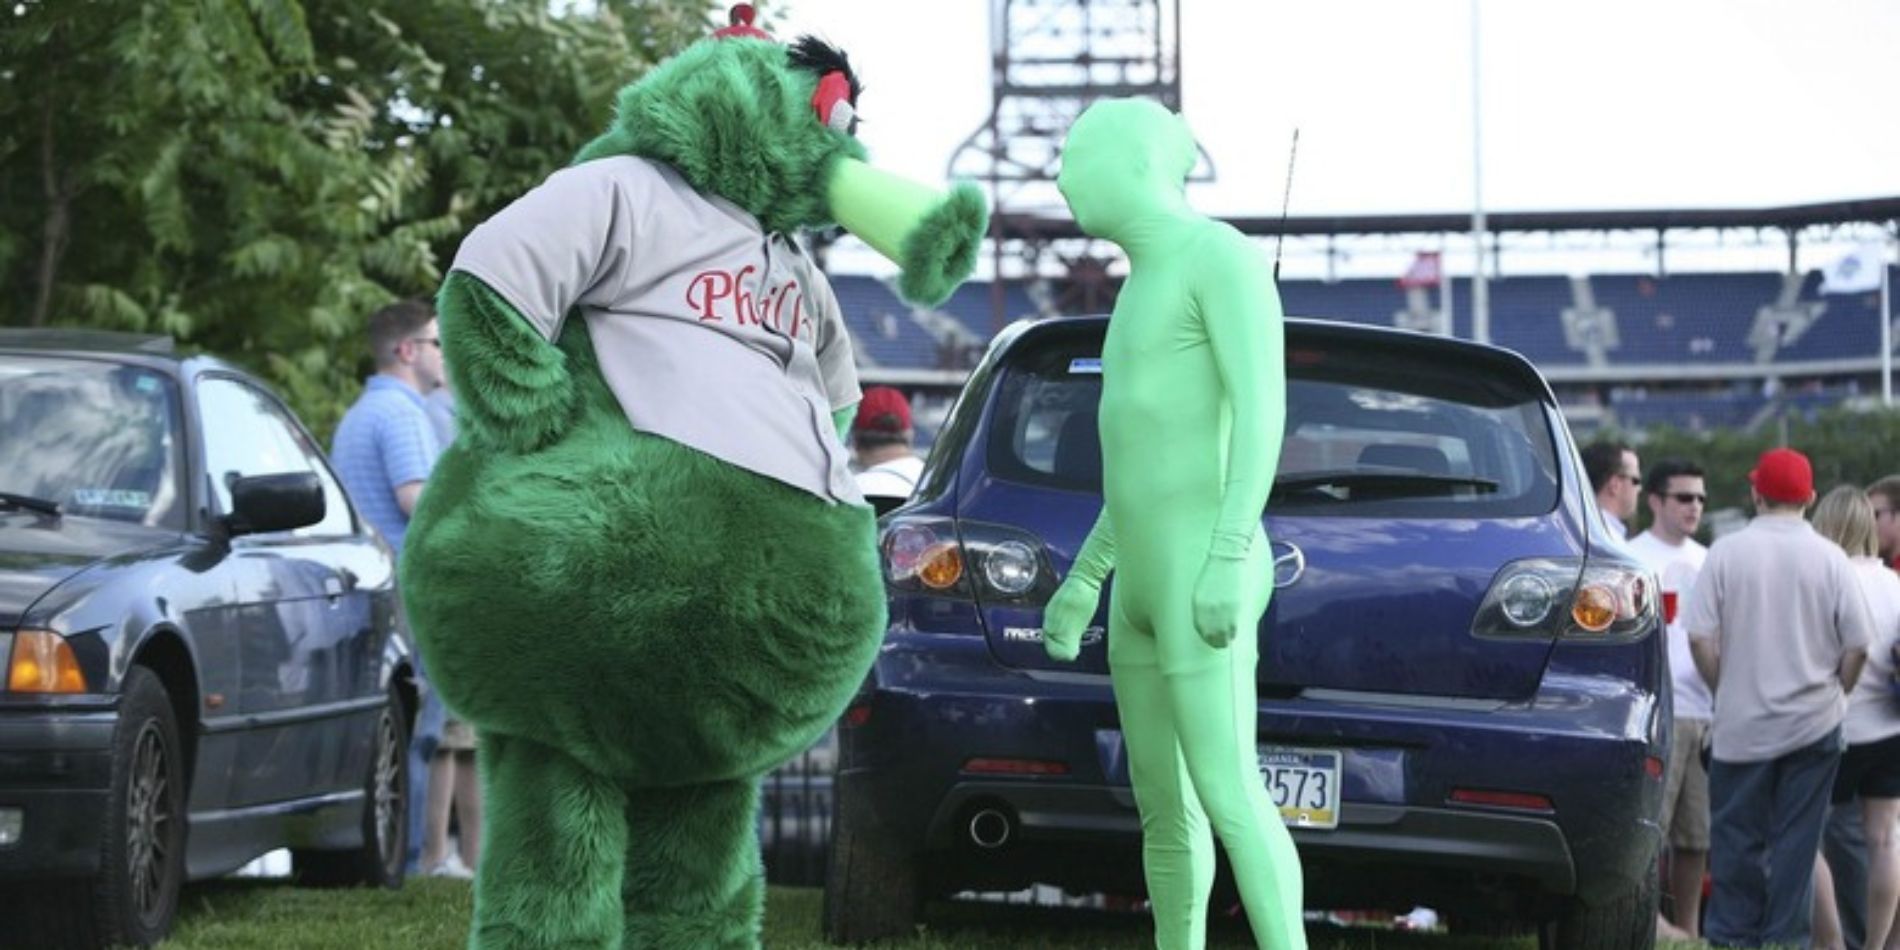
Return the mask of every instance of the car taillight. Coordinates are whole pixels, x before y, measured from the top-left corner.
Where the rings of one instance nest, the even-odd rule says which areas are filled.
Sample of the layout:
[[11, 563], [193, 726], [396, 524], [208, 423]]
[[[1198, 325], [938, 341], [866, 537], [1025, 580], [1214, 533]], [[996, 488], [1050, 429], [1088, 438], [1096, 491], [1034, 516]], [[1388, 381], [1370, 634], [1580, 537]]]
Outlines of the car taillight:
[[1585, 568], [1570, 611], [1572, 627], [1564, 633], [1573, 637], [1621, 642], [1638, 639], [1655, 627], [1659, 616], [1658, 584], [1650, 570], [1638, 564], [1599, 558], [1591, 561]]
[[885, 576], [888, 583], [901, 589], [921, 589], [936, 592], [963, 592], [965, 582], [961, 547], [955, 535], [953, 523], [947, 519], [929, 518], [900, 518], [892, 521], [884, 530], [880, 545]]
[[1587, 642], [1624, 643], [1639, 639], [1656, 626], [1658, 604], [1656, 580], [1646, 568], [1634, 563], [1605, 556], [1589, 560], [1569, 558], [1524, 560], [1511, 563], [1498, 573], [1477, 613], [1472, 628], [1475, 635], [1497, 637], [1565, 637]]
[[911, 516], [892, 519], [884, 529], [880, 546], [886, 581], [896, 590], [949, 595], [980, 596], [984, 601], [1034, 605], [1041, 604], [1054, 592], [1055, 580], [1042, 543], [1029, 533], [1005, 526], [966, 521], [960, 523], [944, 518]]

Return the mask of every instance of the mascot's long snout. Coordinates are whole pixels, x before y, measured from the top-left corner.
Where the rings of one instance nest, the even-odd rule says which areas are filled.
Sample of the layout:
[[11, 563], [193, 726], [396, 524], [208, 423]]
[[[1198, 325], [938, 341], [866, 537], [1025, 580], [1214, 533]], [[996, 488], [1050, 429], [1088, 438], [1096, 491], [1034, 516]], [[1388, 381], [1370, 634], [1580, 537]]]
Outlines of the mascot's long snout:
[[907, 301], [931, 307], [944, 301], [972, 271], [988, 222], [988, 210], [979, 188], [968, 182], [958, 182], [946, 193], [847, 157], [835, 161], [825, 189], [832, 219], [900, 267], [899, 292]]

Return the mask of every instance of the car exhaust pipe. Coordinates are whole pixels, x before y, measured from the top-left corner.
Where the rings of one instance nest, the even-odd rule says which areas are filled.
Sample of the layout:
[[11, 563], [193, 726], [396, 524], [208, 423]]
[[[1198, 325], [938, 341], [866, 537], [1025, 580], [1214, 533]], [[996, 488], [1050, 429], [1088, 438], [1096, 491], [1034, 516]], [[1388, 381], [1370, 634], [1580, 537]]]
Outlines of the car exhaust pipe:
[[1003, 847], [1013, 837], [1014, 825], [1010, 817], [998, 809], [992, 808], [984, 808], [974, 813], [970, 819], [967, 828], [969, 840], [980, 849], [993, 850]]

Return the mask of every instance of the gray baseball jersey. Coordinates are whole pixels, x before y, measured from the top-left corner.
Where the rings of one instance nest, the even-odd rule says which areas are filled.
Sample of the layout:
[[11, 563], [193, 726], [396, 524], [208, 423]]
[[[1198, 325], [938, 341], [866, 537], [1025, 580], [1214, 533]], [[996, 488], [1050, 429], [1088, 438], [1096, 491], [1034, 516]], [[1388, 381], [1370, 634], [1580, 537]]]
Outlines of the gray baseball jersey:
[[521, 313], [545, 339], [556, 340], [570, 311], [584, 317], [604, 376], [633, 428], [676, 441], [833, 502], [863, 504], [830, 414], [861, 399], [849, 336], [830, 286], [802, 248], [779, 234], [765, 235], [754, 217], [726, 200], [694, 191], [670, 166], [630, 156], [595, 159], [557, 172], [474, 230], [462, 244], [451, 267], [480, 279]]

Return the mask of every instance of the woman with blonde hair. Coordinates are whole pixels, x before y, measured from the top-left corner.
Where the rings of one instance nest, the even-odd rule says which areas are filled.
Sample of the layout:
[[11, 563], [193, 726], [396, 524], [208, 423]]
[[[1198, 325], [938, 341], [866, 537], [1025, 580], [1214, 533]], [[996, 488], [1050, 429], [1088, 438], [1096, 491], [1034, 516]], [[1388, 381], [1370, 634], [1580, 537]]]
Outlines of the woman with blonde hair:
[[[1900, 947], [1893, 924], [1900, 904], [1900, 838], [1895, 835], [1896, 820], [1900, 820], [1900, 699], [1893, 690], [1896, 639], [1900, 637], [1900, 576], [1879, 561], [1875, 515], [1866, 494], [1856, 486], [1844, 485], [1831, 490], [1813, 510], [1815, 531], [1839, 544], [1851, 559], [1875, 624], [1875, 633], [1861, 677], [1849, 694], [1843, 733], [1848, 745], [1840, 764], [1832, 794], [1834, 808], [1859, 799], [1868, 853], [1865, 949], [1894, 950]], [[1816, 946], [1840, 945], [1835, 903], [1822, 897], [1822, 887], [1816, 887]], [[1826, 864], [1817, 858], [1817, 884], [1827, 881]]]

